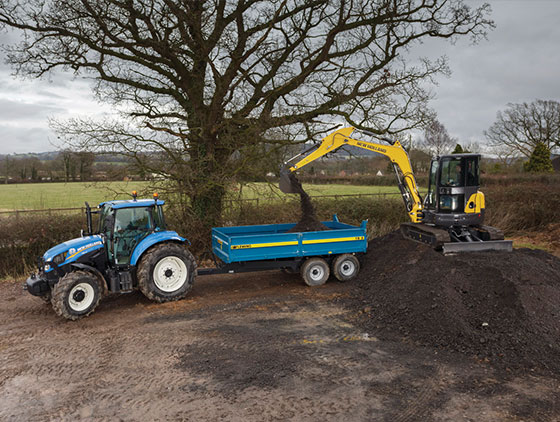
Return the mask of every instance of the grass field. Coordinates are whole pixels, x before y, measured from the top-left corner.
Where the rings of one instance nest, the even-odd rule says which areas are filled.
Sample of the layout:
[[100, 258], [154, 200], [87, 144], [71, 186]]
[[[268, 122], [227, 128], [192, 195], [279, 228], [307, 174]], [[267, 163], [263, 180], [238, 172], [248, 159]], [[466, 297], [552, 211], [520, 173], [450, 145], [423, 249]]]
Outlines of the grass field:
[[[31, 209], [66, 208], [83, 206], [86, 200], [91, 205], [95, 205], [105, 200], [130, 198], [129, 194], [133, 189], [140, 192], [149, 190], [149, 182], [114, 182], [80, 183], [69, 183], [16, 184], [0, 185], [0, 211]], [[327, 195], [339, 195], [385, 193], [397, 193], [399, 189], [395, 186], [361, 186], [334, 184], [327, 185], [304, 185], [305, 190], [312, 196]], [[284, 196], [280, 191], [265, 183], [254, 183], [243, 188], [241, 195], [236, 191], [231, 193], [232, 198], [276, 198]]]

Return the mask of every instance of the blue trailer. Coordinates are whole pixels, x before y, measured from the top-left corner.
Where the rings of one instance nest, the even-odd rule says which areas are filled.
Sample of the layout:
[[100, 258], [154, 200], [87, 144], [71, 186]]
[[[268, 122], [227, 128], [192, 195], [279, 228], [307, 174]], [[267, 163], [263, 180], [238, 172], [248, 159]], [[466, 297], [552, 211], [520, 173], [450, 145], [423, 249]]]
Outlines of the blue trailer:
[[288, 272], [300, 272], [307, 285], [317, 285], [324, 284], [332, 272], [337, 279], [345, 281], [355, 277], [359, 271], [360, 265], [358, 255], [367, 252], [366, 220], [359, 227], [341, 223], [335, 214], [332, 221], [322, 222], [330, 230], [305, 232], [290, 232], [296, 223], [212, 228], [212, 252], [217, 259], [215, 268], [197, 270], [198, 275], [229, 273], [282, 269]]

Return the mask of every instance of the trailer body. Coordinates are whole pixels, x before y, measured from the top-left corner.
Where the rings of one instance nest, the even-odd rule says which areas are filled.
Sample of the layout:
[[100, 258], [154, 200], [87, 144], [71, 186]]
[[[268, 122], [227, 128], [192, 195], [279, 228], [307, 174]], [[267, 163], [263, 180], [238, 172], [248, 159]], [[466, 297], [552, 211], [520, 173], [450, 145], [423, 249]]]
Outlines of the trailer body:
[[367, 249], [367, 242], [366, 229], [367, 221], [363, 221], [360, 226], [354, 226], [340, 222], [335, 214], [332, 221], [321, 222], [330, 230], [305, 232], [288, 232], [294, 227], [295, 223], [212, 228], [212, 248], [214, 255], [226, 264], [256, 261], [263, 261], [293, 259], [302, 259], [308, 257], [326, 257], [347, 254], [365, 253]]

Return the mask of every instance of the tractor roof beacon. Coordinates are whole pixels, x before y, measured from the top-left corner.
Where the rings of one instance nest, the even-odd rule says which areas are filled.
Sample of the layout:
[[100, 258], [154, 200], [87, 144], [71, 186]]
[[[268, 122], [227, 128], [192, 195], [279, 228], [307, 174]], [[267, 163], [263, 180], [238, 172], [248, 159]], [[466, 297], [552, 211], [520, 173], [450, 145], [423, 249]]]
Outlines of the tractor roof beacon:
[[[160, 302], [176, 300], [184, 298], [193, 285], [195, 270], [195, 259], [186, 247], [189, 242], [174, 231], [166, 230], [163, 209], [164, 202], [155, 193], [153, 199], [137, 199], [134, 191], [133, 199], [102, 202], [94, 212], [86, 201], [87, 232], [80, 237], [61, 243], [47, 250], [38, 262], [38, 272], [29, 277], [24, 286], [29, 293], [51, 302], [54, 309], [61, 316], [74, 320], [91, 314], [105, 293], [124, 293], [139, 289], [150, 299]], [[92, 214], [98, 215], [98, 224], [94, 230], [92, 221]]]

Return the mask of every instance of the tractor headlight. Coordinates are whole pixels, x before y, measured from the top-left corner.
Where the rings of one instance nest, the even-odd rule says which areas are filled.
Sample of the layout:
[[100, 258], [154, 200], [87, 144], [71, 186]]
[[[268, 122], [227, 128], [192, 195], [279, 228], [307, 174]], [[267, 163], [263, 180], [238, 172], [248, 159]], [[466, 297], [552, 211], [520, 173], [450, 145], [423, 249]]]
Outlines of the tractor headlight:
[[46, 272], [50, 270], [50, 268], [51, 268], [49, 264], [46, 264], [44, 267], [44, 271]]

